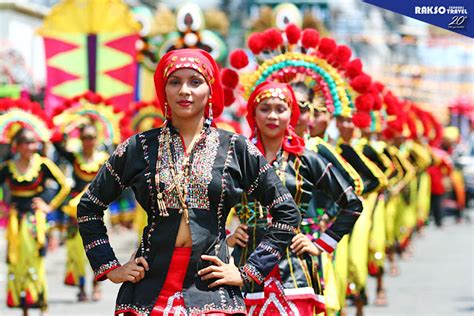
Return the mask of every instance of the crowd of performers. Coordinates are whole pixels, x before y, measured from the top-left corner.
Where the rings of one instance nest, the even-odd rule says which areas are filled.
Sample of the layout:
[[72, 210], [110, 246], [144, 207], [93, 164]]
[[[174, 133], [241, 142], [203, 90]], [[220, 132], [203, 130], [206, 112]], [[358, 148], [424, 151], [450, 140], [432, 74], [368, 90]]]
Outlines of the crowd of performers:
[[[116, 314], [133, 315], [222, 315], [233, 314], [264, 315], [344, 315], [350, 299], [361, 316], [368, 300], [366, 288], [369, 275], [377, 279], [375, 305], [388, 304], [384, 282], [387, 266], [391, 275], [398, 274], [397, 255], [409, 253], [414, 234], [422, 232], [432, 209], [436, 225], [441, 225], [442, 178], [452, 173], [453, 165], [443, 142], [442, 127], [433, 114], [409, 100], [401, 100], [388, 88], [364, 72], [361, 60], [353, 57], [349, 47], [337, 44], [333, 38], [320, 38], [316, 30], [289, 24], [283, 32], [275, 28], [249, 35], [247, 52], [239, 48], [230, 54], [230, 68], [219, 68], [209, 54], [197, 49], [172, 50], [160, 60], [154, 76], [157, 102], [136, 102], [125, 112], [117, 111], [111, 103], [92, 92], [73, 98], [48, 117], [39, 104], [24, 100], [0, 99], [1, 142], [10, 145], [0, 169], [0, 183], [5, 184], [8, 250], [7, 306], [21, 308], [26, 316], [30, 307], [47, 311], [47, 295], [44, 259], [54, 232], [61, 232], [66, 249], [64, 284], [79, 287], [78, 301], [89, 299], [85, 289], [88, 258], [94, 273], [92, 300], [100, 300], [99, 282], [106, 279], [123, 284], [117, 297]], [[104, 224], [108, 221], [137, 229], [139, 246], [128, 263], [119, 263], [111, 247]]]

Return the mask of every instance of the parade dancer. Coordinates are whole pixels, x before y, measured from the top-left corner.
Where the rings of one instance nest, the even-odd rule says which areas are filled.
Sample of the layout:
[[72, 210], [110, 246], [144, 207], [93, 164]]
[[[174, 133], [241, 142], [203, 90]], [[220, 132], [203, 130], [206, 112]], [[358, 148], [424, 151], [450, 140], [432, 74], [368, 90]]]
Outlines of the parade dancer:
[[[216, 129], [212, 125], [212, 118], [220, 115], [223, 109], [223, 94], [218, 67], [210, 55], [203, 51], [194, 49], [171, 51], [161, 59], [155, 74], [155, 83], [158, 99], [168, 121], [160, 128], [136, 135], [121, 144], [101, 169], [81, 200], [78, 209], [79, 228], [87, 254], [98, 280], [108, 279], [116, 283], [123, 283], [118, 295], [115, 313], [129, 315], [160, 315], [167, 313], [195, 315], [208, 314], [245, 314], [246, 310], [239, 287], [252, 281], [261, 284], [281, 257], [299, 225], [300, 217], [293, 200], [259, 150], [242, 136]], [[229, 258], [225, 237], [225, 220], [231, 208], [240, 201], [241, 194], [250, 190], [263, 206], [269, 208], [275, 222], [268, 230], [262, 241], [245, 265], [238, 269]], [[108, 239], [103, 221], [103, 210], [128, 186], [133, 188], [136, 198], [148, 214], [149, 219], [140, 246], [127, 263], [121, 265], [115, 256]]]
[[[0, 111], [5, 111], [0, 118], [2, 143], [9, 142], [16, 153], [15, 158], [2, 163], [0, 167], [0, 184], [6, 182], [10, 189], [11, 195], [9, 219], [7, 230], [7, 263], [8, 267], [7, 286], [7, 306], [11, 308], [22, 308], [24, 316], [28, 315], [29, 308], [39, 308], [42, 315], [47, 309], [47, 289], [45, 269], [45, 259], [47, 244], [46, 235], [47, 229], [46, 214], [59, 207], [68, 194], [70, 189], [66, 182], [65, 177], [56, 165], [48, 159], [39, 155], [40, 143], [49, 141], [50, 135], [50, 126], [39, 104], [23, 100], [15, 100], [5, 99], [0, 102]], [[52, 180], [58, 184], [60, 190], [47, 202], [44, 195], [48, 180]], [[14, 134], [11, 139], [7, 136]]]
[[[105, 150], [98, 148], [101, 142], [103, 149], [105, 143], [111, 144], [119, 139], [120, 133], [118, 129], [120, 118], [113, 110], [113, 106], [105, 103], [101, 96], [91, 92], [88, 92], [80, 96], [67, 100], [64, 106], [56, 109], [53, 120], [56, 124], [56, 131], [53, 137], [53, 143], [57, 152], [71, 164], [73, 185], [70, 195], [62, 208], [67, 217], [66, 256], [66, 270], [64, 280], [65, 285], [79, 287], [78, 301], [87, 301], [87, 295], [85, 289], [85, 281], [87, 260], [82, 245], [82, 240], [78, 231], [77, 214], [77, 205], [78, 201], [91, 181], [95, 178], [100, 168], [110, 156]], [[99, 285], [94, 279], [93, 284], [92, 300], [98, 300], [102, 297]], [[80, 147], [76, 152], [68, 148], [66, 144], [79, 136]], [[94, 125], [91, 121], [96, 121], [98, 125]], [[98, 133], [98, 126], [100, 126], [101, 133]]]
[[[285, 313], [292, 315], [310, 315], [324, 311], [324, 307], [317, 269], [318, 261], [317, 256], [323, 251], [332, 252], [339, 240], [351, 230], [361, 211], [361, 203], [353, 192], [352, 188], [343, 178], [335, 167], [321, 159], [315, 152], [305, 149], [304, 140], [295, 134], [293, 129], [298, 121], [299, 113], [298, 104], [290, 86], [286, 84], [265, 82], [256, 87], [249, 99], [247, 120], [254, 131], [252, 140], [271, 163], [282, 181], [286, 185], [299, 207], [302, 217], [306, 215], [308, 203], [317, 191], [325, 192], [341, 208], [334, 223], [313, 243], [306, 235], [299, 233], [295, 238], [263, 287], [255, 284], [245, 289], [247, 309], [250, 315]], [[236, 263], [243, 264], [259, 242], [269, 221], [267, 210], [248, 194], [241, 205], [237, 206], [236, 211], [242, 224], [227, 241], [233, 246], [237, 246], [233, 254]]]

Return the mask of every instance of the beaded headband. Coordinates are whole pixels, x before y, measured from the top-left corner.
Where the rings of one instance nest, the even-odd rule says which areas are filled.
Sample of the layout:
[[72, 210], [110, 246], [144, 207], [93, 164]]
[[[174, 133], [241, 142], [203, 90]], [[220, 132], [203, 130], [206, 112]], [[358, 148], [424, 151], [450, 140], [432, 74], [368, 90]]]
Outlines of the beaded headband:
[[270, 88], [265, 90], [261, 91], [255, 99], [256, 103], [260, 103], [262, 101], [266, 99], [273, 98], [278, 98], [287, 103], [288, 104], [292, 103], [292, 99], [289, 91], [285, 88]]
[[212, 74], [208, 66], [197, 57], [183, 57], [173, 56], [171, 59], [171, 63], [167, 65], [163, 74], [163, 77], [165, 81], [172, 73], [180, 69], [191, 69], [195, 70], [201, 74], [205, 78], [209, 85], [213, 84], [215, 79]]

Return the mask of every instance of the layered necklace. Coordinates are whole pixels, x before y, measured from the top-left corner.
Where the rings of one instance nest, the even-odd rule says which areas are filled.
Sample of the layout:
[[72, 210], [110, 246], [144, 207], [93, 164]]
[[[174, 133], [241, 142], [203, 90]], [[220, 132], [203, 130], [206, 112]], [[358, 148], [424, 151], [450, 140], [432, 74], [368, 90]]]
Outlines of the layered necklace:
[[[183, 214], [187, 224], [189, 224], [188, 191], [190, 180], [191, 161], [195, 145], [205, 139], [207, 130], [206, 125], [201, 131], [199, 137], [195, 137], [189, 146], [189, 155], [185, 150], [182, 164], [180, 170], [176, 167], [171, 147], [171, 133], [169, 127], [164, 126], [159, 141], [158, 161], [156, 169], [155, 182], [157, 190], [157, 205], [160, 212], [160, 216], [169, 216], [164, 198], [166, 194], [170, 194], [174, 191], [176, 192], [180, 205], [179, 214]], [[163, 152], [165, 145], [167, 152], [171, 177], [171, 184], [162, 191], [160, 188], [160, 173], [161, 161], [163, 156]]]

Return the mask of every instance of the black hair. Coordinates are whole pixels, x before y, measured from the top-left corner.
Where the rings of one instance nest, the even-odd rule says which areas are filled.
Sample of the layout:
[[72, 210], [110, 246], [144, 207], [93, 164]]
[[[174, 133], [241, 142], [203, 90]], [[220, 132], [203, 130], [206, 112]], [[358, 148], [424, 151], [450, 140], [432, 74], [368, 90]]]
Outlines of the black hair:
[[88, 124], [84, 124], [79, 128], [80, 136], [82, 136], [86, 129], [87, 130], [89, 128], [95, 129], [94, 130], [97, 135], [97, 128], [94, 124], [90, 123], [86, 123]]
[[34, 132], [30, 129], [23, 127], [19, 130], [18, 130], [12, 138], [12, 143], [14, 143], [18, 145], [24, 143], [31, 139], [28, 137], [28, 133], [32, 133]]
[[313, 89], [308, 87], [303, 81], [297, 81], [299, 82], [292, 83], [290, 84], [293, 89], [296, 90], [306, 93], [308, 97], [308, 101], [311, 102], [313, 102], [314, 96], [315, 94]]

